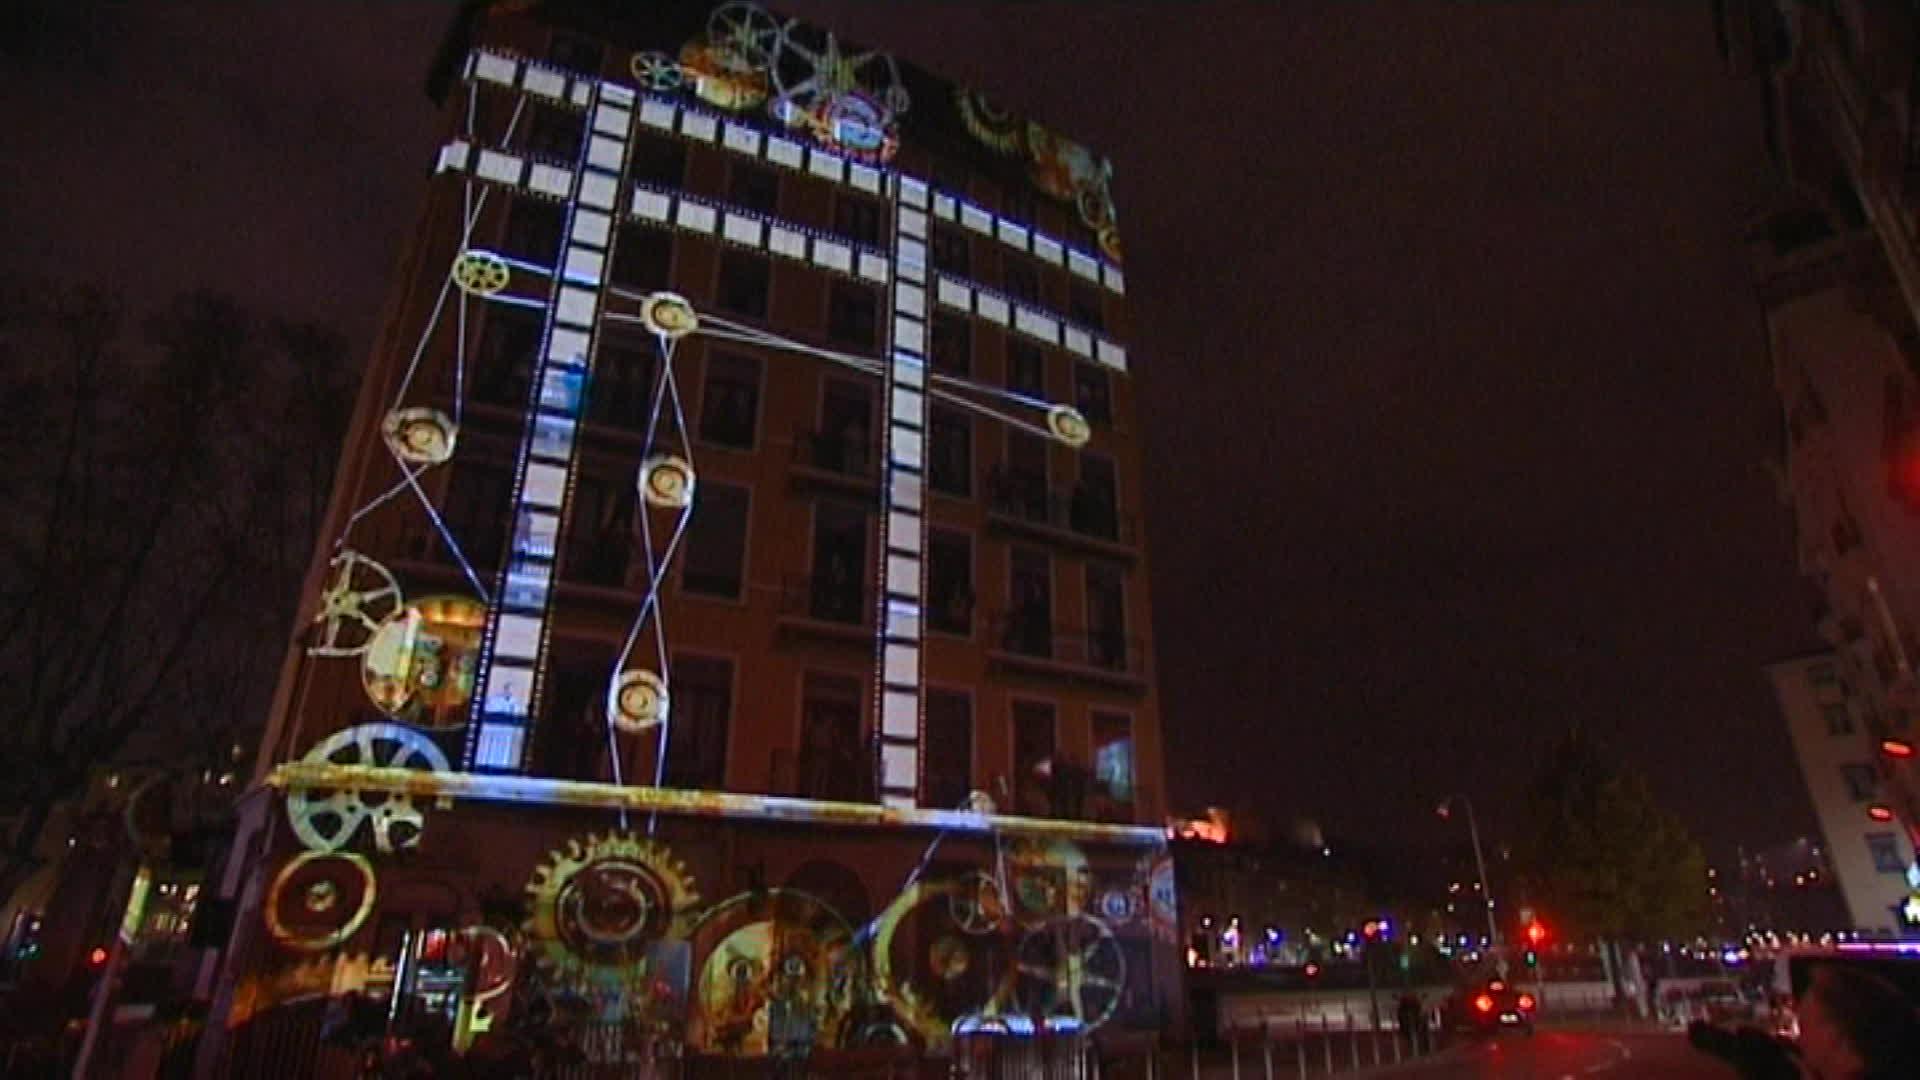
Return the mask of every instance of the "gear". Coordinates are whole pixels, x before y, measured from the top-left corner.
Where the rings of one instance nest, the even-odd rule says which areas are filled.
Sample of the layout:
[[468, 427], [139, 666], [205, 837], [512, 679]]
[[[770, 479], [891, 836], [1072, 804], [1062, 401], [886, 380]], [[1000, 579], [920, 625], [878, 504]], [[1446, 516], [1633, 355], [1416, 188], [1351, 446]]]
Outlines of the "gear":
[[701, 1051], [757, 1056], [768, 1052], [769, 1005], [778, 996], [812, 1016], [817, 1046], [838, 1046], [854, 1006], [858, 955], [852, 928], [836, 910], [812, 894], [793, 889], [776, 888], [737, 895], [703, 915], [694, 932], [694, 953], [706, 957], [696, 980], [687, 1045]]
[[708, 19], [707, 37], [714, 47], [724, 50], [747, 64], [757, 68], [764, 68], [770, 63], [782, 35], [781, 26], [776, 18], [758, 5], [737, 0], [731, 0], [714, 8]]
[[1106, 1023], [1117, 1008], [1125, 986], [1125, 960], [1112, 931], [1100, 920], [1084, 914], [1055, 919], [1023, 936], [1017, 954], [1016, 1002], [1021, 1013], [1030, 1016], [1069, 1016], [1091, 1029]]
[[319, 642], [308, 647], [308, 654], [318, 656], [354, 656], [365, 651], [382, 622], [402, 607], [403, 599], [395, 578], [381, 564], [354, 550], [344, 548], [330, 561], [328, 581], [321, 594], [320, 607], [312, 622], [319, 627]]
[[649, 947], [662, 939], [684, 937], [699, 899], [687, 869], [665, 846], [637, 834], [618, 832], [569, 841], [565, 849], [553, 852], [549, 861], [536, 869], [526, 888], [531, 912], [524, 928], [541, 965], [561, 978], [582, 982], [645, 980]]
[[466, 249], [455, 259], [450, 276], [462, 292], [472, 296], [490, 297], [502, 291], [510, 281], [511, 273], [509, 265], [501, 255], [482, 249]]
[[977, 91], [955, 86], [955, 98], [962, 121], [971, 134], [990, 149], [1005, 154], [1017, 153], [1021, 147], [1022, 125], [1020, 120]]
[[362, 683], [371, 702], [389, 717], [430, 730], [451, 730], [467, 723], [467, 706], [472, 698], [480, 641], [487, 614], [485, 606], [470, 597], [436, 596], [415, 600], [383, 621], [362, 656]]
[[672, 57], [658, 51], [647, 51], [634, 54], [630, 61], [630, 72], [642, 88], [657, 92], [672, 92], [681, 89], [686, 78], [681, 67]]
[[373, 909], [377, 892], [375, 874], [368, 860], [359, 854], [306, 851], [291, 858], [275, 876], [262, 907], [269, 934], [282, 946], [296, 951], [315, 952], [333, 948], [345, 942], [363, 925]]
[[875, 983], [892, 1005], [897, 1016], [930, 1050], [948, 1046], [954, 1021], [964, 1015], [997, 1009], [1009, 999], [1013, 969], [1006, 937], [993, 931], [1007, 924], [996, 918], [994, 926], [985, 926], [987, 905], [998, 902], [984, 899], [982, 893], [999, 894], [992, 877], [974, 871], [943, 882], [916, 881], [901, 892], [878, 918], [871, 951]]
[[796, 19], [788, 22], [779, 32], [778, 45], [766, 66], [772, 77], [774, 96], [769, 108], [775, 117], [792, 127], [809, 115], [822, 115], [837, 98], [858, 91], [870, 97], [880, 111], [879, 126], [888, 129], [909, 106], [910, 99], [893, 56], [875, 50], [843, 54], [840, 41], [832, 32], [807, 26]]
[[[297, 788], [288, 791], [286, 805], [291, 827], [300, 840], [313, 852], [335, 852], [353, 839], [363, 822], [372, 826], [377, 851], [386, 852], [415, 845], [424, 826], [423, 816], [405, 794], [387, 794], [381, 798], [370, 792]], [[375, 722], [342, 729], [316, 744], [302, 759], [306, 764], [425, 769], [434, 772], [449, 772], [449, 762], [442, 750], [428, 736], [394, 723]]]
[[403, 463], [425, 466], [439, 465], [450, 459], [454, 451], [457, 430], [453, 421], [439, 410], [423, 407], [390, 410], [383, 423], [383, 438], [393, 454]]

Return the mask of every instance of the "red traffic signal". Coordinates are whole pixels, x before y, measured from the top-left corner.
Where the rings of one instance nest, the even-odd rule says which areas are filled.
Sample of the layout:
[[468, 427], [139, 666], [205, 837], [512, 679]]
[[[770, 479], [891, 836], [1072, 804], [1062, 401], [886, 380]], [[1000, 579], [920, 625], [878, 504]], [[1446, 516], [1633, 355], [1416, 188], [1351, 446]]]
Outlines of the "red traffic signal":
[[109, 951], [104, 946], [95, 946], [87, 955], [87, 963], [90, 968], [98, 969], [104, 966], [109, 958]]
[[1310, 979], [1317, 977], [1321, 971], [1320, 967], [1317, 963], [1309, 962], [1303, 967], [1303, 974]]
[[1547, 936], [1547, 929], [1537, 920], [1530, 923], [1525, 929], [1525, 935], [1529, 943], [1537, 948], [1542, 944]]

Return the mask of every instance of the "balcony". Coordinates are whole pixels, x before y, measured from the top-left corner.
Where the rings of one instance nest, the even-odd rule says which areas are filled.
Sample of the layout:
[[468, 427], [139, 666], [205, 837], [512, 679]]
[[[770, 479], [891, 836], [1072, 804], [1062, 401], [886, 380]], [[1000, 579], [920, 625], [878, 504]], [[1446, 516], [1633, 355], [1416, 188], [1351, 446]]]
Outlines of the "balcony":
[[789, 577], [782, 584], [778, 623], [781, 634], [821, 638], [867, 646], [873, 641], [870, 607], [865, 589], [859, 584], [831, 583], [819, 577]]
[[1147, 678], [1144, 643], [1121, 632], [1099, 629], [1090, 630], [1051, 623], [1027, 612], [999, 612], [990, 618], [989, 658], [993, 668], [1117, 687], [1137, 694], [1145, 692]]
[[1083, 484], [1070, 489], [1049, 489], [1038, 475], [996, 466], [988, 472], [986, 490], [989, 525], [1002, 531], [1013, 532], [1101, 554], [1133, 558], [1136, 548], [1134, 518], [1119, 511], [1112, 501]]
[[795, 432], [791, 465], [794, 486], [822, 488], [862, 495], [870, 495], [878, 491], [878, 457], [870, 439], [839, 434], [803, 430]]

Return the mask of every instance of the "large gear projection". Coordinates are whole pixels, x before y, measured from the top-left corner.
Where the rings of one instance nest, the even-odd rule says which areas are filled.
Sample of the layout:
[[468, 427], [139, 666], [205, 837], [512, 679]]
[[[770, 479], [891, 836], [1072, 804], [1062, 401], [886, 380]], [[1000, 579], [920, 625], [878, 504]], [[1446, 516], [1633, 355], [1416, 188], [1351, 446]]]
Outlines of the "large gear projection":
[[[341, 789], [297, 788], [289, 790], [286, 802], [290, 825], [297, 836], [311, 851], [332, 852], [352, 841], [363, 823], [371, 826], [378, 851], [387, 852], [415, 845], [424, 826], [423, 816], [407, 795], [375, 793]], [[314, 746], [303, 759], [306, 764], [421, 769], [439, 772], [449, 771], [449, 762], [443, 751], [428, 736], [394, 723], [374, 722], [341, 729]]]
[[526, 888], [530, 911], [524, 929], [542, 967], [562, 981], [583, 983], [634, 982], [646, 978], [648, 949], [663, 939], [684, 937], [699, 901], [693, 878], [664, 845], [634, 833], [618, 832], [570, 840], [565, 849], [552, 852], [548, 861], [536, 869]]
[[1071, 1017], [1092, 1029], [1105, 1023], [1117, 1009], [1125, 986], [1125, 961], [1116, 938], [1102, 921], [1084, 914], [1052, 920], [1046, 925], [1028, 932], [1019, 943], [1015, 999], [1022, 1015]]
[[974, 873], [939, 882], [917, 881], [903, 890], [877, 919], [871, 953], [875, 982], [902, 1020], [929, 1049], [947, 1046], [955, 1020], [1003, 1004], [1010, 995], [1015, 966], [997, 884], [989, 876]]
[[345, 942], [365, 923], [376, 901], [376, 879], [369, 861], [359, 854], [306, 851], [293, 856], [276, 874], [261, 910], [270, 935], [279, 945], [295, 951], [314, 952], [333, 948]]
[[837, 1046], [855, 1000], [859, 959], [852, 927], [829, 904], [808, 893], [792, 889], [776, 888], [733, 896], [704, 915], [694, 933], [696, 955], [706, 955], [695, 982], [688, 1031], [688, 1046], [701, 1051], [759, 1056], [768, 1053], [769, 1005], [781, 995], [813, 1019], [817, 1046]]

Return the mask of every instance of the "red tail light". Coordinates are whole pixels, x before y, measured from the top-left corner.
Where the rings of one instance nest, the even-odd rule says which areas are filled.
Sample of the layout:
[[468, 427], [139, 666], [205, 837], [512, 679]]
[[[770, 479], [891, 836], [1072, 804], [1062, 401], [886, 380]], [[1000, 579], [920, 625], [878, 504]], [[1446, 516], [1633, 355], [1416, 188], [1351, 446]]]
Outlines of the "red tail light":
[[1500, 992], [1506, 990], [1506, 985], [1502, 980], [1494, 979], [1489, 982], [1488, 989], [1493, 992]]
[[1518, 1006], [1521, 1011], [1530, 1011], [1534, 1009], [1536, 1004], [1534, 999], [1531, 995], [1523, 994], [1518, 997]]
[[1481, 994], [1475, 998], [1474, 1003], [1476, 1010], [1483, 1013], [1490, 1012], [1494, 1006], [1494, 1001], [1492, 997], [1486, 994]]

